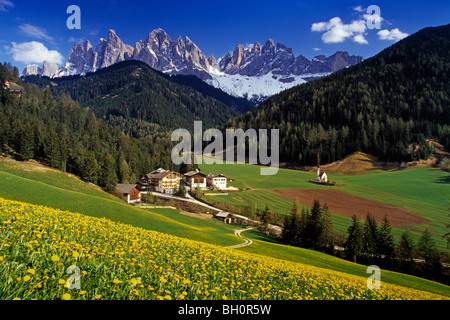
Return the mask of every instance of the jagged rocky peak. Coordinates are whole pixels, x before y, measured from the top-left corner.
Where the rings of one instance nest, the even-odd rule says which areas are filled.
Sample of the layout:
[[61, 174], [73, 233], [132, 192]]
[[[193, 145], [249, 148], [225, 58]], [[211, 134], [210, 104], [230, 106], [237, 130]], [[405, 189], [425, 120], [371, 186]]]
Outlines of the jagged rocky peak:
[[[295, 57], [292, 49], [269, 38], [262, 46], [258, 41], [248, 47], [241, 44], [236, 45], [234, 49], [216, 61], [214, 56], [206, 56], [198, 46], [187, 36], [183, 37], [179, 35], [173, 40], [163, 29], [157, 28], [150, 32], [146, 38], [136, 42], [133, 47], [123, 42], [113, 29], [109, 29], [106, 38], [100, 38], [94, 49], [93, 44], [87, 40], [79, 44], [74, 44], [64, 67], [58, 68], [55, 64], [45, 63], [41, 68], [36, 65], [27, 66], [23, 70], [23, 75], [39, 74], [54, 77], [79, 74], [83, 75], [125, 60], [132, 59], [143, 61], [153, 68], [168, 74], [176, 74], [195, 75], [203, 80], [236, 96], [244, 96], [250, 93], [243, 90], [253, 90], [256, 95], [265, 96], [275, 93], [284, 88], [301, 83], [309, 79], [322, 76], [362, 61], [362, 57], [351, 56], [346, 52], [337, 52], [329, 57], [317, 56], [310, 61], [302, 55]], [[265, 81], [259, 81], [263, 76]]]
[[232, 54], [228, 53], [220, 59], [219, 66], [219, 71], [232, 75], [237, 74], [247, 76], [261, 76], [272, 72], [274, 75], [300, 75], [312, 73], [325, 73], [334, 72], [347, 66], [355, 64], [362, 61], [362, 57], [356, 56], [351, 56], [346, 52], [338, 52], [328, 58], [323, 55], [316, 56], [311, 61], [302, 55], [295, 57], [291, 48], [288, 47], [281, 43], [275, 43], [272, 39], [268, 39], [262, 47], [259, 42], [255, 42], [252, 48], [244, 48], [243, 44], [238, 44], [235, 48]]
[[35, 64], [31, 64], [33, 65], [28, 65], [22, 69], [22, 75], [25, 77], [31, 75], [38, 75], [39, 73], [39, 65]]
[[43, 63], [43, 67], [41, 73], [42, 76], [52, 77], [56, 76], [59, 72], [59, 68], [57, 65], [57, 64], [49, 62], [50, 61], [44, 61]]
[[214, 56], [206, 57], [197, 45], [187, 36], [183, 39], [179, 34], [174, 41], [170, 37], [163, 29], [158, 28], [152, 31], [145, 40], [138, 41], [134, 48], [133, 59], [144, 61], [152, 67], [163, 72], [179, 74], [192, 74], [197, 72], [201, 78], [207, 77], [207, 73], [213, 71], [216, 62]]
[[40, 68], [37, 64], [31, 65], [29, 65], [23, 68], [22, 72], [23, 76], [33, 75], [37, 75], [44, 76], [52, 78], [58, 76], [64, 75], [65, 74], [61, 74], [61, 70], [58, 66], [57, 64], [45, 60], [44, 59], [42, 68]]
[[101, 68], [107, 67], [115, 63], [122, 61], [131, 59], [133, 52], [133, 47], [125, 44], [123, 42], [116, 34], [114, 30], [110, 29], [108, 31], [108, 37], [106, 41], [101, 39], [99, 45], [95, 48], [98, 55], [96, 67], [94, 71]]
[[107, 39], [101, 38], [100, 39], [94, 50], [92, 45], [88, 39], [82, 44], [74, 44], [70, 53], [69, 58], [65, 66], [66, 73], [71, 74], [84, 74], [95, 71], [121, 61], [127, 60], [132, 58], [133, 49], [131, 46], [124, 44], [122, 40], [119, 38], [114, 30], [109, 29]]
[[94, 64], [94, 53], [92, 45], [88, 39], [82, 44], [74, 44], [70, 52], [68, 61], [65, 68], [74, 70], [69, 73], [84, 74], [89, 72]]

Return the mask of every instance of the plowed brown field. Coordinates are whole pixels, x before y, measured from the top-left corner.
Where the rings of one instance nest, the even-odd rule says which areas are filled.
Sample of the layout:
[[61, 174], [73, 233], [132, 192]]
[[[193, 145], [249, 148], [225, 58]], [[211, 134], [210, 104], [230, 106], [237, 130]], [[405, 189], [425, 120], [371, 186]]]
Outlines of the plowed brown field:
[[330, 211], [333, 212], [350, 216], [356, 215], [359, 219], [364, 219], [369, 211], [373, 215], [377, 222], [381, 222], [386, 214], [392, 226], [413, 225], [429, 222], [428, 220], [399, 206], [390, 205], [343, 192], [338, 190], [330, 189], [306, 189], [302, 190], [286, 189], [280, 189], [278, 190], [267, 190], [273, 193], [293, 201], [297, 200], [301, 203], [308, 206], [312, 206], [314, 199], [318, 199], [322, 205], [326, 203]]

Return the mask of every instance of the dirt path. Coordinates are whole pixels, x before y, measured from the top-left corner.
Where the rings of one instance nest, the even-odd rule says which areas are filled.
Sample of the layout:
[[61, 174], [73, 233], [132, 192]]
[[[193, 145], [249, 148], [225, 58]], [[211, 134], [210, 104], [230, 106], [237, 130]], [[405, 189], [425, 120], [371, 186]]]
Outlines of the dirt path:
[[254, 242], [250, 239], [246, 238], [241, 235], [242, 232], [247, 231], [252, 229], [254, 228], [247, 228], [245, 229], [241, 229], [235, 230], [235, 235], [240, 238], [244, 239], [245, 242], [243, 243], [231, 246], [227, 246], [226, 248], [231, 248], [233, 249], [240, 248], [251, 245]]

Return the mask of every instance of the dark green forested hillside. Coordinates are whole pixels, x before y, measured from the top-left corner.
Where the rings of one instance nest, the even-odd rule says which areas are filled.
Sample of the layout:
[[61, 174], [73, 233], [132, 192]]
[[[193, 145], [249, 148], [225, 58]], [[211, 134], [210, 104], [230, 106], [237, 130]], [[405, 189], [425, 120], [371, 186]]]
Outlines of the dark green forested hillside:
[[[280, 128], [280, 160], [310, 165], [316, 164], [318, 151], [323, 163], [332, 162], [356, 151], [370, 152], [383, 160], [404, 161], [428, 157], [431, 151], [425, 139], [430, 137], [438, 139], [445, 147], [450, 148], [450, 25], [440, 27], [426, 28], [386, 49], [377, 55], [355, 66], [342, 70], [331, 75], [285, 91], [273, 97], [251, 111], [229, 121], [225, 127], [256, 128]], [[417, 153], [407, 149], [415, 144], [422, 146]]]
[[49, 87], [54, 96], [59, 96], [64, 93], [85, 107], [89, 107], [95, 113], [97, 117], [105, 119], [108, 123], [119, 126], [123, 131], [130, 133], [137, 137], [159, 130], [165, 131], [180, 128], [192, 129], [195, 120], [202, 120], [205, 127], [213, 127], [223, 124], [229, 119], [239, 114], [241, 110], [250, 110], [245, 102], [220, 92], [205, 83], [199, 85], [196, 77], [171, 77], [153, 69], [143, 62], [137, 61], [124, 61], [85, 76], [75, 76], [51, 79], [34, 76], [28, 77], [25, 81], [37, 84], [41, 87]]
[[[54, 98], [49, 90], [44, 91], [35, 85], [20, 82], [9, 65], [0, 63], [0, 153], [9, 154], [21, 160], [32, 159], [37, 159], [52, 167], [73, 173], [88, 181], [95, 183], [110, 191], [117, 182], [135, 182], [144, 174], [159, 166], [175, 169], [170, 159], [170, 153], [172, 146], [169, 133], [155, 131], [151, 134], [139, 139], [133, 138], [123, 133], [119, 128], [111, 126], [101, 119], [96, 118], [93, 112], [82, 107], [65, 94]], [[23, 87], [23, 95], [19, 96], [4, 86], [6, 80], [15, 81]]]

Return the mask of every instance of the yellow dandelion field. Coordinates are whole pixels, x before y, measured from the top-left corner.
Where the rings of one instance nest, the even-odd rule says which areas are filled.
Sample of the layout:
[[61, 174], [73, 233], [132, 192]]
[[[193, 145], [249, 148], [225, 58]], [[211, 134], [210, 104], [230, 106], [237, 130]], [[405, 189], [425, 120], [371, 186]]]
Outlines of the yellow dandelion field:
[[248, 299], [416, 299], [447, 299], [447, 297], [384, 283], [380, 290], [368, 290], [365, 278], [298, 263], [275, 259], [184, 239], [119, 223], [46, 207], [0, 199], [0, 300], [22, 299], [105, 300], [118, 299], [122, 300], [137, 299], [170, 300], [214, 299], [219, 300]]

